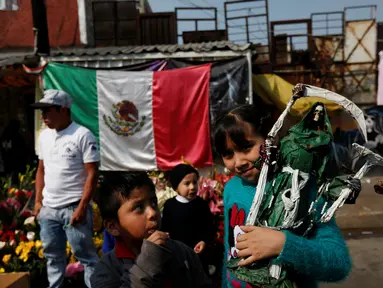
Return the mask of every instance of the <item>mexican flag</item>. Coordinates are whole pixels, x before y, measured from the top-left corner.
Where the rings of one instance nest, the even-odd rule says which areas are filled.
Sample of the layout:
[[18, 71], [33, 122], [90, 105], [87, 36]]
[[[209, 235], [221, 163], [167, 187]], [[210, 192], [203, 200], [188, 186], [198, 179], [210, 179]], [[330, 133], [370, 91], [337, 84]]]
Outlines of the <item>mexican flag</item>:
[[181, 162], [182, 158], [198, 167], [207, 166], [213, 164], [210, 136], [209, 109], [209, 82], [211, 65], [196, 66], [168, 71], [151, 72], [147, 71], [135, 72], [85, 69], [54, 63], [49, 63], [42, 72], [44, 89], [56, 89], [65, 91], [72, 96], [73, 100], [71, 111], [73, 120], [91, 130], [98, 139], [101, 158], [100, 169], [120, 171], [133, 170], [154, 170], [158, 168], [164, 170], [170, 169]]

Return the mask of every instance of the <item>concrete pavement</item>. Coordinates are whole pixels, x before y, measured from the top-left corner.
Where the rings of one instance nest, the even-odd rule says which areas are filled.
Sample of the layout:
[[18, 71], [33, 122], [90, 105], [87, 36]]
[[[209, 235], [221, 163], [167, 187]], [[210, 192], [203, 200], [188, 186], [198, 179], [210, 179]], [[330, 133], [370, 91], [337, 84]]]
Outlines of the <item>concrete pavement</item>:
[[319, 287], [324, 288], [358, 288], [362, 287], [367, 288], [379, 288], [383, 287], [383, 237], [371, 237], [373, 238], [352, 239], [348, 240], [347, 243], [350, 249], [353, 262], [353, 266], [351, 274], [344, 282], [337, 284], [323, 284]]
[[341, 229], [348, 244], [353, 262], [353, 266], [351, 274], [344, 282], [336, 284], [323, 284], [319, 286], [322, 288], [355, 288], [359, 287], [374, 288], [383, 287], [383, 195], [379, 195], [375, 193], [373, 186], [377, 181], [383, 178], [383, 176], [369, 178], [363, 182], [363, 189], [355, 205], [346, 205], [339, 210], [337, 214], [337, 222]]

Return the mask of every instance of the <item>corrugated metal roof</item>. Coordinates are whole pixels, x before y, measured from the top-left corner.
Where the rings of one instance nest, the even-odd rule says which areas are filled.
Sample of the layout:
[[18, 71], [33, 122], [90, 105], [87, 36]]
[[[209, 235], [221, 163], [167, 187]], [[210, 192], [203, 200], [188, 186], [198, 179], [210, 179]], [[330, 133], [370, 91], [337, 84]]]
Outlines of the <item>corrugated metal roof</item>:
[[0, 53], [0, 67], [4, 67], [9, 66], [16, 64], [21, 64], [28, 60], [29, 60], [34, 57], [34, 56], [33, 52], [2, 52], [4, 53]]
[[[171, 54], [177, 52], [193, 52], [200, 53], [216, 51], [225, 51], [242, 52], [247, 50], [250, 48], [250, 44], [239, 45], [229, 41], [216, 41], [214, 42], [210, 42], [167, 45], [156, 45], [134, 46], [108, 47], [86, 48], [79, 47], [67, 48], [51, 48], [51, 55], [46, 58], [65, 57], [83, 57], [100, 56], [135, 55], [149, 53], [156, 53]], [[21, 64], [34, 57], [33, 52], [27, 51], [29, 52], [0, 52], [0, 67], [4, 67], [16, 64]]]
[[66, 56], [95, 56], [118, 55], [122, 55], [146, 53], [153, 53], [157, 52], [164, 53], [187, 52], [191, 51], [196, 52], [206, 52], [222, 50], [226, 50], [238, 52], [248, 50], [251, 44], [239, 45], [235, 44], [230, 41], [217, 41], [213, 42], [193, 43], [184, 44], [164, 45], [129, 46], [113, 47], [84, 48], [74, 48], [52, 49], [51, 57]]

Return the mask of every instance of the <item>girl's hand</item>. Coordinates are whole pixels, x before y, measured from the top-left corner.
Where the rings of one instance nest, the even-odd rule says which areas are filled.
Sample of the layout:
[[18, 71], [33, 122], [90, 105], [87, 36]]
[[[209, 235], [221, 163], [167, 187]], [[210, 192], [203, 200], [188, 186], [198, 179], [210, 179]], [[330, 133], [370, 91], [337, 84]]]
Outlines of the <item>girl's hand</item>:
[[241, 228], [245, 234], [238, 236], [236, 248], [239, 250], [238, 255], [239, 258], [247, 258], [239, 262], [238, 266], [245, 266], [250, 264], [256, 261], [273, 257], [279, 256], [284, 246], [285, 242], [285, 234], [282, 232], [268, 228], [259, 227], [253, 226], [241, 226]]
[[195, 253], [199, 254], [203, 252], [206, 246], [206, 243], [204, 241], [200, 241], [199, 244], [198, 242], [194, 248]]

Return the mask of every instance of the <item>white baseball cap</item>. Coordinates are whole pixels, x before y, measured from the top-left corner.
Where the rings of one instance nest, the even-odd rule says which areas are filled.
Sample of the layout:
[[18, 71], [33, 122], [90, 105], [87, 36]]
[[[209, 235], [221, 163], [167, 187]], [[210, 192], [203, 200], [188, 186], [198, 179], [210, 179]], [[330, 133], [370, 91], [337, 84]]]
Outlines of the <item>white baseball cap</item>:
[[54, 106], [58, 106], [66, 108], [70, 108], [72, 103], [72, 100], [70, 95], [63, 91], [59, 90], [50, 89], [44, 91], [44, 95], [42, 99], [40, 101], [30, 105], [36, 109], [39, 109]]

